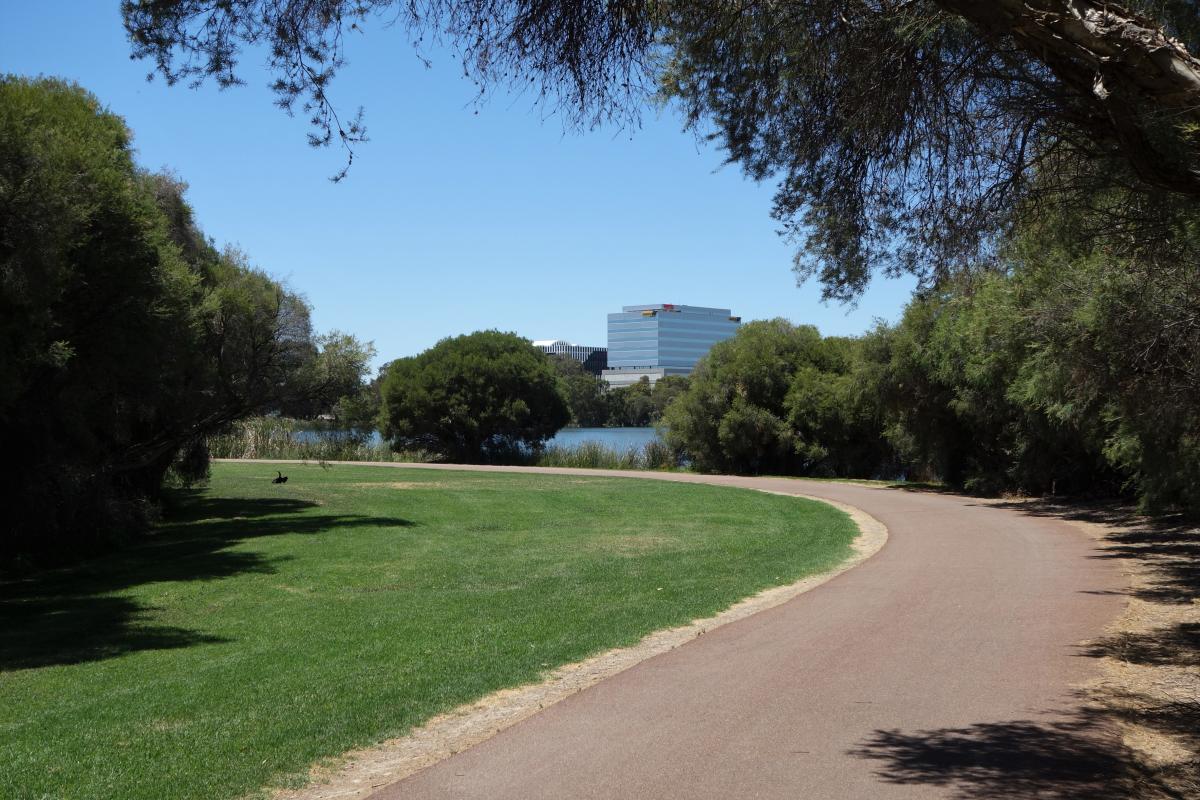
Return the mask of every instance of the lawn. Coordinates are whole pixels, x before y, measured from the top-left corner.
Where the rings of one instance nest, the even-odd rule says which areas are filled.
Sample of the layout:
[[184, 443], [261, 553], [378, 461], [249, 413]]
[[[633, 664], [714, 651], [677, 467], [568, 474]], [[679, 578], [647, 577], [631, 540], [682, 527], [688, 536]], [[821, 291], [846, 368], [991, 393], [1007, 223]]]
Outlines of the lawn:
[[537, 680], [548, 669], [723, 609], [744, 596], [830, 567], [847, 556], [855, 530], [847, 516], [820, 503], [736, 489], [629, 479], [436, 471], [374, 467], [288, 466], [289, 482], [273, 486], [274, 471], [262, 465], [216, 463], [210, 488], [178, 493], [159, 532], [145, 544], [80, 566], [0, 586], [0, 798], [236, 798], [297, 779], [315, 761], [395, 736], [437, 713], [501, 688]]

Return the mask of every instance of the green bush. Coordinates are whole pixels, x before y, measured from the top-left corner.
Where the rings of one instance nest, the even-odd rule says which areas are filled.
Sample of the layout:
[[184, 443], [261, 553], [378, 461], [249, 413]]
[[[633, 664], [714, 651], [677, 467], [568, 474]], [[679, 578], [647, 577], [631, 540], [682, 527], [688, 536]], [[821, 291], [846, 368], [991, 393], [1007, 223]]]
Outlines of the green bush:
[[427, 450], [453, 462], [516, 461], [537, 450], [571, 419], [569, 408], [559, 389], [557, 377], [547, 357], [520, 336], [496, 331], [483, 331], [444, 340], [418, 356], [390, 362], [382, 381], [381, 431], [396, 450]]
[[784, 319], [746, 323], [732, 339], [716, 344], [700, 362], [688, 385], [672, 399], [663, 416], [668, 447], [683, 454], [696, 468], [705, 471], [871, 477], [889, 468], [894, 459], [890, 445], [884, 440], [876, 403], [863, 394], [857, 372], [863, 359], [862, 341], [822, 337], [813, 326], [795, 326]]
[[1158, 210], [1168, 231], [1159, 250], [1124, 255], [1095, 245], [1078, 217], [1059, 217], [1024, 229], [1005, 251], [1007, 269], [944, 282], [911, 302], [900, 324], [872, 335], [878, 368], [871, 385], [885, 407], [889, 437], [911, 463], [953, 485], [985, 493], [1013, 490], [1035, 493], [1112, 494], [1124, 491], [1138, 498], [1145, 510], [1200, 509], [1200, 424], [1200, 276], [1200, 228], [1190, 210], [1168, 204]]
[[0, 448], [6, 455], [0, 476], [10, 502], [0, 541], [0, 553], [40, 551], [69, 559], [145, 530], [167, 471], [178, 462], [180, 478], [203, 474], [201, 440], [237, 419], [278, 408], [328, 402], [357, 388], [370, 351], [348, 335], [315, 336], [307, 303], [232, 250], [218, 251], [196, 226], [180, 180], [139, 170], [133, 159], [132, 135], [121, 119], [81, 88], [60, 80], [0, 77], [0, 272]]

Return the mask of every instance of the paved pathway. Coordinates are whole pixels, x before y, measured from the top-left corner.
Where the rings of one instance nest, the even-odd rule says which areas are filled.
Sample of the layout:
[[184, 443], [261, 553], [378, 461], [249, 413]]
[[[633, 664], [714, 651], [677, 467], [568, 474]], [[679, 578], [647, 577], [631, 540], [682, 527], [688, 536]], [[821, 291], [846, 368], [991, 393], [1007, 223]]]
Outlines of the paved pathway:
[[[633, 477], [706, 482], [831, 498], [864, 509], [889, 527], [890, 541], [874, 558], [818, 588], [776, 608], [724, 627], [581, 692], [465, 752], [376, 792], [373, 800], [643, 798], [1026, 798], [1123, 798], [1115, 781], [1111, 733], [1087, 724], [1071, 685], [1092, 675], [1096, 665], [1076, 646], [1120, 614], [1122, 578], [1112, 562], [1097, 558], [1088, 536], [1065, 524], [956, 496], [782, 479], [629, 473]], [[589, 475], [622, 473], [554, 470]]]

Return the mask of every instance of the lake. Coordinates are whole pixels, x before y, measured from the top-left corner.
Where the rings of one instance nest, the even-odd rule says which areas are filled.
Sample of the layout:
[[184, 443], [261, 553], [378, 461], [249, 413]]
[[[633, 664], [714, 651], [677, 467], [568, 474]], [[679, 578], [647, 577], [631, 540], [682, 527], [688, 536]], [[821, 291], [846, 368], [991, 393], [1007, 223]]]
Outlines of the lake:
[[548, 442], [548, 446], [573, 447], [588, 442], [597, 442], [612, 450], [623, 451], [635, 446], [639, 447], [661, 439], [654, 427], [619, 427], [617, 428], [563, 428]]
[[[587, 442], [596, 442], [612, 450], [624, 451], [636, 446], [641, 446], [660, 439], [655, 428], [651, 427], [581, 428], [562, 428], [549, 442], [547, 446], [566, 447], [575, 447]], [[300, 441], [312, 440], [329, 431], [300, 430], [295, 432], [294, 437]], [[376, 445], [383, 443], [379, 432], [373, 431], [369, 443]]]

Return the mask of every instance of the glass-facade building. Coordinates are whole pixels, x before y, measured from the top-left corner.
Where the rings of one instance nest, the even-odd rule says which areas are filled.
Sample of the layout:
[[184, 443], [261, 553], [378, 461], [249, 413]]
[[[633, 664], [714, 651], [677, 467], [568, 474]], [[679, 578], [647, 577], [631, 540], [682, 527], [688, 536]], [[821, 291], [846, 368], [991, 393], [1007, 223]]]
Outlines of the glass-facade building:
[[699, 360], [715, 344], [733, 336], [741, 320], [726, 309], [670, 304], [624, 306], [621, 312], [608, 314], [608, 368], [602, 375], [613, 386], [627, 385], [638, 381], [644, 374], [653, 383], [665, 375], [689, 375]]

